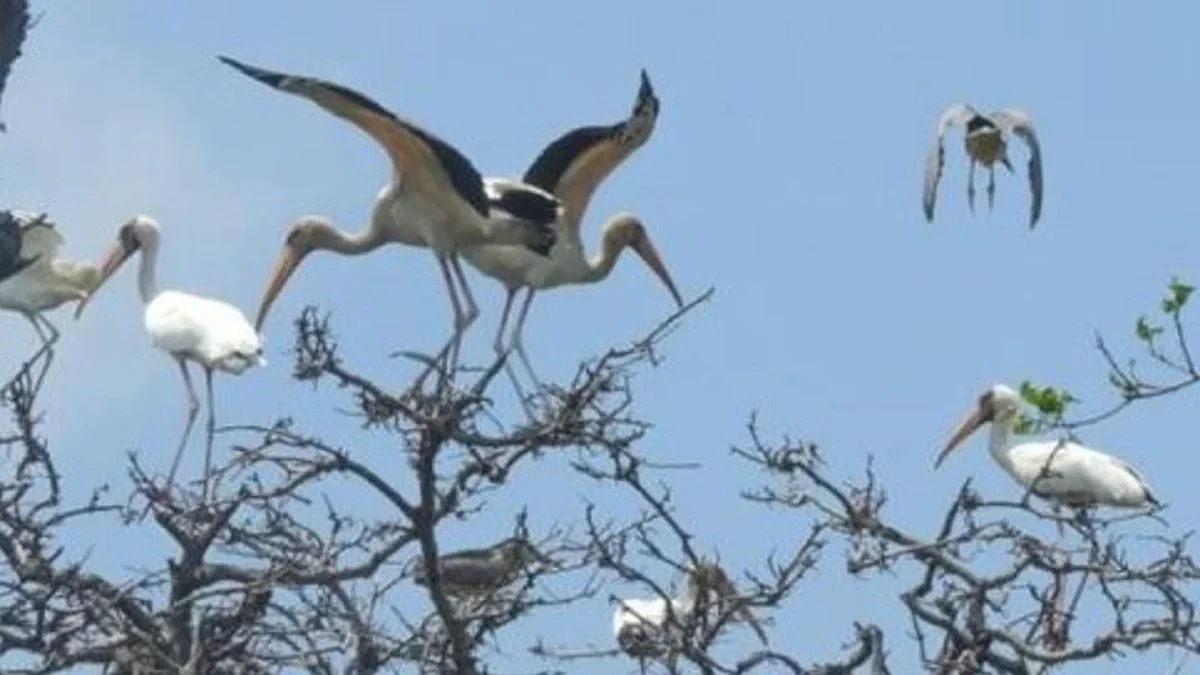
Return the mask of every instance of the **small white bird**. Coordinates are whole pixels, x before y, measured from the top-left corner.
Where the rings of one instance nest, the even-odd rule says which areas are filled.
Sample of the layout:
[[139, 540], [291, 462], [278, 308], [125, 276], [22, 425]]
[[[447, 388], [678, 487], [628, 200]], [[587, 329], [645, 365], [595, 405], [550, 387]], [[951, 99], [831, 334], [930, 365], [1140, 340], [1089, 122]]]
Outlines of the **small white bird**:
[[1017, 420], [1021, 402], [1019, 394], [1008, 386], [997, 384], [980, 396], [976, 405], [956, 430], [935, 461], [935, 469], [966, 438], [985, 423], [991, 422], [989, 449], [994, 460], [1022, 486], [1037, 496], [1062, 505], [1079, 508], [1095, 505], [1132, 508], [1160, 504], [1142, 474], [1122, 460], [1072, 442], [1042, 441], [1011, 445], [1010, 438]]
[[53, 348], [61, 335], [58, 330], [43, 314], [70, 301], [84, 302], [99, 280], [99, 269], [93, 264], [68, 260], [59, 257], [59, 249], [65, 241], [54, 224], [43, 214], [15, 211], [0, 211], [0, 308], [19, 313], [32, 324], [42, 345], [30, 359], [31, 363], [46, 355], [32, 391], [38, 391], [54, 356]]
[[[125, 223], [119, 230], [118, 241], [102, 265], [96, 291], [129, 258], [140, 249], [139, 290], [144, 306], [144, 324], [153, 347], [167, 352], [177, 362], [186, 387], [188, 418], [167, 478], [167, 485], [170, 490], [182, 454], [197, 416], [199, 404], [187, 365], [188, 360], [200, 364], [205, 374], [208, 413], [204, 479], [202, 497], [206, 499], [215, 426], [212, 378], [214, 369], [237, 375], [256, 365], [264, 367], [262, 340], [241, 311], [228, 303], [178, 291], [159, 290], [156, 269], [160, 240], [160, 229], [156, 221], [146, 215], [140, 215]], [[80, 303], [76, 311], [76, 319], [83, 311], [91, 297]]]
[[1028, 175], [1031, 193], [1031, 208], [1030, 229], [1035, 226], [1040, 216], [1043, 196], [1043, 177], [1040, 147], [1031, 118], [1022, 111], [1010, 108], [984, 115], [969, 105], [956, 102], [946, 109], [939, 120], [934, 141], [925, 160], [923, 203], [926, 220], [932, 223], [937, 188], [944, 164], [944, 135], [950, 127], [956, 125], [965, 127], [964, 144], [970, 163], [970, 169], [967, 192], [969, 207], [974, 211], [974, 179], [976, 162], [989, 170], [987, 189], [989, 209], [994, 206], [994, 164], [1000, 161], [1012, 174], [1013, 168], [1007, 156], [1007, 145], [1002, 134], [1011, 133], [1022, 139], [1029, 148]]
[[[661, 597], [650, 599], [618, 599], [613, 618], [613, 632], [619, 647], [628, 656], [638, 659], [641, 671], [645, 673], [646, 661], [666, 657], [672, 664], [678, 653], [678, 644], [685, 634], [685, 626], [698, 617], [693, 615], [696, 610], [715, 611], [714, 619], [728, 611], [727, 602], [738, 602], [736, 589], [722, 568], [714, 563], [705, 562], [689, 572], [683, 594], [669, 601]], [[749, 623], [763, 644], [769, 643], [764, 629], [748, 607], [742, 606], [734, 611], [735, 619]], [[718, 602], [711, 604], [714, 594]]]

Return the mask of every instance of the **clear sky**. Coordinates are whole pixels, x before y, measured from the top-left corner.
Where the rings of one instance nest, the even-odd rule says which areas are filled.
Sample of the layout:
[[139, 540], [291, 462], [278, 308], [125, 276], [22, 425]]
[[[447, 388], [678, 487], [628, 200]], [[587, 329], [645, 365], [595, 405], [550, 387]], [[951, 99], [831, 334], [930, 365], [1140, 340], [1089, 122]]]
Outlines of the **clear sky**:
[[[995, 497], [1018, 494], [976, 440], [935, 474], [931, 455], [986, 384], [1030, 378], [1066, 385], [1095, 410], [1112, 401], [1092, 335], [1098, 329], [1129, 354], [1134, 317], [1155, 308], [1172, 273], [1196, 279], [1200, 210], [1195, 195], [1197, 6], [1181, 2], [850, 3], [476, 3], [290, 3], [143, 2], [47, 4], [4, 93], [1, 184], [4, 204], [52, 211], [76, 256], [98, 258], [124, 219], [143, 211], [163, 223], [163, 285], [225, 298], [252, 313], [288, 224], [302, 213], [325, 213], [350, 230], [361, 226], [388, 172], [386, 158], [368, 138], [306, 102], [269, 91], [216, 62], [218, 52], [277, 69], [322, 76], [356, 87], [456, 144], [488, 175], [519, 175], [547, 141], [574, 125], [616, 122], [628, 112], [642, 66], [648, 69], [663, 104], [655, 136], [596, 194], [585, 227], [585, 243], [596, 246], [600, 221], [620, 209], [639, 213], [687, 297], [715, 285], [716, 297], [668, 340], [666, 363], [639, 375], [637, 413], [656, 424], [642, 449], [656, 460], [701, 461], [702, 470], [672, 475], [679, 507], [707, 550], [739, 569], [798, 542], [808, 529], [806, 517], [744, 505], [736, 495], [761, 478], [727, 453], [756, 409], [769, 436], [792, 433], [821, 443], [838, 474], [858, 473], [871, 452], [892, 496], [888, 513], [903, 525], [928, 534], [964, 477]], [[279, 301], [267, 329], [269, 367], [217, 383], [219, 423], [260, 422], [288, 413], [397, 473], [402, 461], [384, 436], [365, 434], [337, 411], [344, 393], [290, 380], [290, 319], [309, 302], [332, 311], [348, 360], [399, 386], [412, 367], [384, 356], [394, 349], [430, 350], [445, 338], [451, 316], [430, 253], [395, 247], [355, 261], [322, 254], [309, 259]], [[78, 323], [65, 311], [51, 317], [65, 331], [44, 397], [51, 447], [77, 495], [97, 479], [125, 492], [124, 451], [137, 448], [165, 470], [184, 414], [181, 384], [171, 360], [147, 346], [131, 269], [123, 271]], [[961, 135], [951, 135], [935, 224], [926, 224], [920, 210], [921, 165], [939, 113], [955, 100], [991, 109], [1014, 104], [1034, 115], [1043, 146], [1047, 190], [1041, 224], [1029, 232], [1024, 147], [1012, 149], [1018, 175], [999, 174], [995, 211], [967, 212]], [[533, 310], [526, 341], [544, 377], [567, 378], [580, 359], [636, 336], [670, 311], [670, 297], [632, 255], [602, 285], [544, 293]], [[774, 640], [811, 662], [837, 656], [856, 619], [877, 619], [889, 632], [896, 673], [913, 671], [894, 582], [846, 581], [836, 547], [787, 608], [775, 614]], [[1196, 393], [1189, 391], [1085, 431], [1084, 440], [1138, 463], [1167, 502], [1178, 532], [1195, 527], [1197, 458], [1186, 419], [1195, 415]], [[540, 532], [564, 509], [581, 514], [584, 494], [617, 513], [627, 495], [562, 480], [567, 463], [550, 459], [529, 468], [515, 497], [494, 502], [479, 521], [446, 526], [446, 546], [490, 543], [524, 502]], [[539, 631], [553, 644], [610, 646], [610, 609], [600, 600], [584, 609], [540, 616], [503, 636], [512, 671]], [[107, 524], [79, 533], [97, 568], [113, 571], [160, 563], [169, 550], [157, 533]], [[488, 356], [502, 297], [498, 284], [470, 274], [484, 310], [464, 353], [478, 361]], [[9, 367], [35, 344], [25, 321], [11, 316], [0, 340]], [[627, 673], [631, 662], [589, 664], [586, 673]], [[1131, 673], [1128, 661], [1088, 666], [1087, 673]], [[196, 442], [181, 472], [199, 473], [202, 442]], [[1140, 672], [1163, 671], [1165, 654]]]

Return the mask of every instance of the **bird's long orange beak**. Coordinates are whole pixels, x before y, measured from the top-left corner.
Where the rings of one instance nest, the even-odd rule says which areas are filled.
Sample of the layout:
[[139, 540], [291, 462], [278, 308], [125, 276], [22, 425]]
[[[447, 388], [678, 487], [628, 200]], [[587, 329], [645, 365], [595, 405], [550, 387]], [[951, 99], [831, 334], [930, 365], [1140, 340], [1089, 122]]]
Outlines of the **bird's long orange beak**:
[[291, 276], [304, 258], [305, 254], [289, 244], [285, 244], [273, 269], [260, 305], [255, 322], [255, 330], [261, 332], [263, 324], [276, 298]]
[[103, 285], [121, 266], [127, 260], [138, 250], [136, 242], [132, 240], [119, 239], [117, 243], [109, 252], [101, 265], [97, 281], [85, 298], [79, 301], [74, 314], [74, 318], [78, 319], [87, 305]]
[[643, 236], [632, 242], [631, 247], [664, 284], [669, 291], [679, 307], [683, 306], [683, 300], [674, 283], [670, 274], [660, 256], [648, 236]]
[[981, 404], [977, 406], [969, 413], [954, 432], [944, 448], [938, 455], [933, 466], [937, 469], [947, 456], [958, 446], [975, 431], [984, 424], [991, 421], [992, 416], [991, 411]]

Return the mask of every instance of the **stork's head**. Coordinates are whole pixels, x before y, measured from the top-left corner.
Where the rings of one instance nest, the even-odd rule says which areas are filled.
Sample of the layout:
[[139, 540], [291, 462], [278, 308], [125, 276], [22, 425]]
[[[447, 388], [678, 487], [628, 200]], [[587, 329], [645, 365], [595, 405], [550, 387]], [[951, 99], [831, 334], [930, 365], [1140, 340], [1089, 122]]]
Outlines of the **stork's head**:
[[273, 303], [290, 277], [308, 254], [315, 250], [332, 248], [338, 231], [329, 219], [319, 216], [305, 216], [298, 219], [291, 228], [286, 238], [281, 252], [271, 272], [266, 289], [262, 298], [255, 322], [255, 329], [260, 331]]
[[106, 256], [100, 266], [97, 279], [88, 295], [77, 304], [75, 318], [79, 317], [87, 305], [107, 280], [120, 268], [122, 264], [142, 248], [154, 245], [158, 239], [160, 230], [157, 222], [148, 215], [138, 215], [123, 224], [118, 231], [116, 243]]
[[934, 461], [936, 469], [949, 454], [976, 430], [986, 423], [1007, 423], [1019, 412], [1021, 401], [1019, 394], [1011, 388], [1002, 384], [995, 384], [979, 396], [975, 405], [954, 432], [947, 444]]
[[666, 287], [679, 307], [683, 307], [683, 301], [667, 268], [652, 242], [641, 220], [632, 214], [624, 213], [613, 218], [606, 226], [603, 234], [602, 245], [608, 255], [615, 255], [618, 251], [626, 247], [631, 248], [655, 274]]

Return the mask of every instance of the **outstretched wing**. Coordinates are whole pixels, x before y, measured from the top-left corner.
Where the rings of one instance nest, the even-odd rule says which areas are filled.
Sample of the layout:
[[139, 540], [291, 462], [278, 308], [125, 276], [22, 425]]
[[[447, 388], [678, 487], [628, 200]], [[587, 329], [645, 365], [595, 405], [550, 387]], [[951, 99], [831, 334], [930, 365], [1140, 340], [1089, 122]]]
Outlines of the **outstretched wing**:
[[534, 161], [524, 175], [524, 181], [552, 193], [562, 200], [565, 209], [564, 220], [578, 232], [587, 205], [599, 184], [620, 164], [648, 141], [653, 132], [661, 106], [646, 71], [642, 70], [638, 94], [628, 118], [613, 125], [579, 127], [568, 132], [550, 143]]
[[1030, 157], [1028, 164], [1028, 175], [1031, 193], [1031, 211], [1030, 228], [1034, 228], [1039, 218], [1042, 206], [1043, 188], [1043, 178], [1040, 146], [1032, 119], [1026, 113], [1017, 109], [1009, 108], [993, 113], [992, 119], [1003, 131], [1010, 133], [1022, 139], [1029, 149]]
[[413, 123], [402, 119], [370, 98], [350, 88], [317, 78], [275, 72], [246, 64], [225, 56], [218, 56], [219, 60], [246, 75], [275, 89], [307, 98], [325, 110], [356, 125], [383, 146], [398, 172], [403, 173], [428, 188], [445, 202], [451, 213], [457, 212], [451, 202], [464, 202], [480, 215], [486, 217], [489, 209], [481, 175], [468, 159], [448, 143]]
[[937, 187], [944, 167], [944, 135], [951, 126], [963, 126], [973, 117], [979, 113], [968, 104], [956, 103], [949, 106], [939, 118], [933, 143], [926, 156], [924, 169], [923, 188], [923, 206], [927, 222], [932, 222], [935, 204]]

